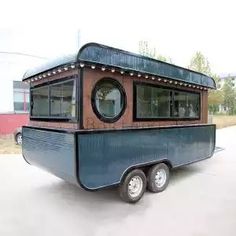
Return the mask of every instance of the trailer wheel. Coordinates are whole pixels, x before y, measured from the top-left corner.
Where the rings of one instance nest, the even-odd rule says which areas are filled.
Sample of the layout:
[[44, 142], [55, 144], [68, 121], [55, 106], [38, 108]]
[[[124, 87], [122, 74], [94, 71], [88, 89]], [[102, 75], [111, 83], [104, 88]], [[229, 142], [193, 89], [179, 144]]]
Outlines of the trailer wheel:
[[136, 170], [131, 171], [125, 178], [121, 184], [119, 188], [119, 191], [121, 199], [125, 201], [130, 203], [134, 203], [140, 200], [142, 197], [146, 189], [146, 177], [143, 171], [139, 169], [134, 169]]
[[150, 168], [147, 175], [147, 187], [149, 191], [156, 193], [161, 192], [167, 188], [169, 181], [169, 168], [166, 164], [162, 163], [159, 164], [155, 165]]

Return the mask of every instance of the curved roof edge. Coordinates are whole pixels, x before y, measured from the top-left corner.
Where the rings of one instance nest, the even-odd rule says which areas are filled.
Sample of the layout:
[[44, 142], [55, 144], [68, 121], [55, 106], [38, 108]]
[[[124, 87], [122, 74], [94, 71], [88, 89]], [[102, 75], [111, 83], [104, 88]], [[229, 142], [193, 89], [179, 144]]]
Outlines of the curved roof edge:
[[49, 62], [43, 65], [27, 71], [23, 76], [23, 80], [39, 74], [46, 71], [63, 65], [80, 62], [85, 62], [119, 68], [125, 70], [136, 72], [145, 73], [168, 78], [175, 80], [181, 81], [206, 87], [216, 89], [216, 85], [214, 79], [204, 74], [171, 64], [133, 53], [115, 48], [95, 43], [88, 43], [81, 47], [78, 53], [72, 54], [74, 55], [65, 56]]

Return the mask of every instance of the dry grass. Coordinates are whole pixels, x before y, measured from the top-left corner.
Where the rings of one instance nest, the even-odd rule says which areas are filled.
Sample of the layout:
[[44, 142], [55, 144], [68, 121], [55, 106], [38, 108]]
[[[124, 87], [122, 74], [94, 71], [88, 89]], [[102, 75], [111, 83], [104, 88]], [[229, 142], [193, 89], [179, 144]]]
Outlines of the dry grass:
[[213, 118], [213, 123], [216, 124], [217, 129], [218, 128], [222, 128], [230, 126], [236, 125], [236, 115], [232, 116], [222, 115], [214, 115]]
[[15, 142], [13, 136], [3, 136], [5, 137], [0, 137], [0, 154], [20, 154], [21, 152], [21, 146], [15, 144]]

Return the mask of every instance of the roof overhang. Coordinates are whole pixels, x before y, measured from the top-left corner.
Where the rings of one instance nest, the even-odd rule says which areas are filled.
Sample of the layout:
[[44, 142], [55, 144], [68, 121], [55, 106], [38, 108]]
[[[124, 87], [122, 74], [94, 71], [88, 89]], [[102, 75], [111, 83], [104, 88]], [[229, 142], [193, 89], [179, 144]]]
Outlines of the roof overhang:
[[78, 53], [71, 55], [62, 57], [35, 68], [29, 70], [25, 73], [23, 77], [23, 81], [32, 79], [34, 77], [39, 77], [41, 74], [46, 75], [54, 71], [61, 71], [66, 68], [71, 68], [88, 66], [94, 69], [98, 67], [107, 69], [108, 68], [114, 71], [119, 71], [125, 73], [129, 73], [131, 76], [135, 74], [139, 77], [139, 75], [149, 77], [151, 78], [158, 77], [165, 79], [165, 78], [173, 82], [186, 84], [191, 85], [194, 87], [203, 86], [201, 87], [212, 89], [216, 89], [216, 85], [214, 79], [204, 74], [197, 72], [171, 64], [129, 52], [95, 43], [89, 43], [80, 48]]

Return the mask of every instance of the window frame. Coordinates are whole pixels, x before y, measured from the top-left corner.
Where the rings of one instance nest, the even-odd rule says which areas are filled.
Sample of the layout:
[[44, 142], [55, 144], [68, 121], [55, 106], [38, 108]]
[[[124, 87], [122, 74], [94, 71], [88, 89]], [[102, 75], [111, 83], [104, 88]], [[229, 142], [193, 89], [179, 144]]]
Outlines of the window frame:
[[[24, 84], [20, 81], [13, 81], [13, 107], [14, 113], [19, 114], [25, 114], [29, 113], [30, 109], [30, 88]], [[15, 96], [18, 95], [22, 96], [23, 100], [22, 102], [18, 102], [15, 100]], [[23, 105], [23, 109], [16, 109], [16, 103], [19, 103]], [[20, 82], [23, 86], [18, 86]], [[27, 101], [28, 99], [28, 103]]]
[[[91, 97], [91, 103], [94, 114], [96, 115], [98, 119], [104, 122], [109, 123], [113, 123], [119, 120], [124, 113], [126, 109], [127, 105], [127, 101], [126, 94], [124, 87], [121, 85], [119, 81], [114, 78], [108, 77], [104, 77], [97, 81], [95, 85], [92, 90]], [[122, 108], [118, 115], [114, 116], [116, 117], [111, 117], [111, 118], [103, 116], [98, 110], [96, 104], [96, 95], [97, 91], [101, 88], [100, 86], [104, 83], [110, 83], [114, 85], [119, 91], [121, 95]]]
[[[30, 86], [30, 110], [29, 112], [30, 116], [30, 120], [34, 120], [51, 121], [57, 121], [78, 122], [78, 93], [77, 88], [78, 80], [78, 76], [68, 76], [70, 77], [66, 77], [52, 81], [48, 81], [45, 83], [33, 86]], [[56, 85], [66, 83], [71, 81], [74, 81], [75, 91], [75, 116], [70, 118], [66, 117], [61, 117], [51, 116], [51, 106], [50, 101], [51, 99], [50, 94], [51, 96], [51, 91], [50, 87]], [[32, 105], [33, 107], [32, 100], [32, 91], [36, 89], [42, 88], [43, 87], [48, 87], [48, 105], [49, 103], [48, 110], [48, 116], [32, 116]]]
[[[196, 120], [196, 121], [201, 119], [202, 112], [201, 109], [201, 93], [196, 91], [183, 90], [183, 89], [176, 88], [165, 86], [154, 84], [146, 82], [140, 82], [134, 81], [133, 84], [133, 121], [186, 121], [190, 120], [192, 121]], [[140, 86], [138, 85], [151, 87], [165, 89], [170, 91], [171, 95], [170, 106], [170, 117], [160, 118], [162, 117], [157, 117], [143, 118], [137, 117], [137, 86]], [[198, 100], [199, 104], [199, 109], [198, 116], [194, 117], [176, 117], [173, 115], [174, 105], [174, 93], [177, 92], [182, 92], [187, 93], [200, 95]]]

